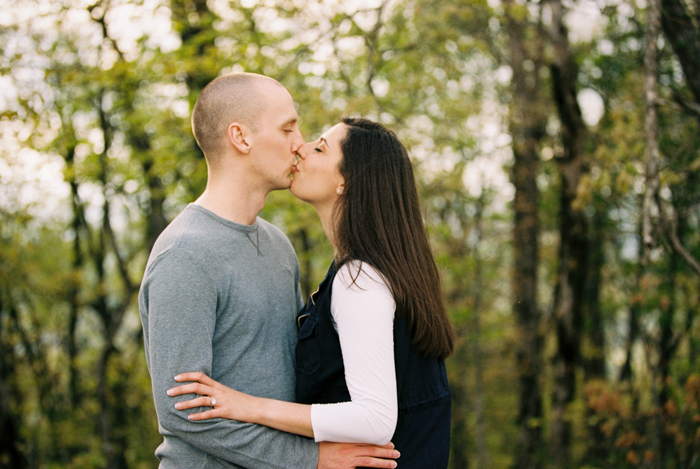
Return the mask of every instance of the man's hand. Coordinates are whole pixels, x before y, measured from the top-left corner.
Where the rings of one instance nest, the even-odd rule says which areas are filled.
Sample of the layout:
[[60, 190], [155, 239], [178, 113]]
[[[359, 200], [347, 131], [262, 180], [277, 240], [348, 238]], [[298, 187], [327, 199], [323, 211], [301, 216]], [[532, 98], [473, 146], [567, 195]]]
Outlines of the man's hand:
[[319, 455], [317, 469], [352, 469], [358, 467], [387, 468], [395, 468], [398, 464], [393, 460], [399, 457], [399, 452], [395, 450], [392, 443], [382, 446], [363, 444], [321, 442], [319, 445]]

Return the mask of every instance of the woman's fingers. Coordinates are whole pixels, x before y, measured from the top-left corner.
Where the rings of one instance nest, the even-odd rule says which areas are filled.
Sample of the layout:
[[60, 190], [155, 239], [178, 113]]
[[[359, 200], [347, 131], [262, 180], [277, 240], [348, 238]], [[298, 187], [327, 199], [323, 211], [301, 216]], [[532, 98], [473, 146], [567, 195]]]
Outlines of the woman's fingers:
[[222, 417], [217, 409], [214, 409], [198, 413], [190, 414], [188, 417], [189, 420], [194, 421], [204, 420], [213, 418]]
[[[214, 418], [235, 418], [230, 413], [229, 406], [227, 402], [232, 396], [234, 397], [239, 394], [235, 391], [213, 380], [201, 372], [190, 372], [177, 375], [174, 379], [179, 382], [187, 382], [189, 383], [168, 389], [167, 394], [171, 397], [188, 394], [197, 394], [197, 397], [174, 404], [177, 410], [183, 410], [201, 407], [216, 407], [206, 411], [189, 415], [187, 419], [194, 420], [204, 420]], [[216, 398], [212, 395], [216, 392], [219, 396]]]
[[174, 377], [175, 381], [182, 382], [187, 381], [194, 382], [198, 382], [213, 387], [219, 383], [215, 381], [203, 373], [199, 372], [186, 372], [178, 375]]
[[185, 401], [179, 402], [175, 404], [175, 408], [179, 410], [183, 410], [198, 407], [206, 407], [211, 406], [212, 398], [207, 396], [202, 396], [197, 398], [196, 398]]
[[183, 385], [172, 388], [167, 391], [168, 396], [174, 396], [191, 393], [203, 395], [210, 395], [213, 390], [213, 387], [198, 383], [192, 383]]

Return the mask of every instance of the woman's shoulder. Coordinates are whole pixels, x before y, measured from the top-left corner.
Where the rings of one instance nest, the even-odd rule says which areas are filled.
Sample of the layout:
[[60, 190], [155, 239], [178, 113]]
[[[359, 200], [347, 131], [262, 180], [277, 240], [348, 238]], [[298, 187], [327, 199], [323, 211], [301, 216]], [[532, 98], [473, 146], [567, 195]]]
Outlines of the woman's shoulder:
[[333, 286], [334, 290], [340, 288], [344, 290], [363, 291], [389, 291], [389, 287], [385, 278], [379, 270], [369, 263], [358, 260], [352, 260], [343, 264], [338, 270], [333, 282]]
[[393, 323], [396, 305], [392, 292], [380, 271], [370, 264], [358, 261], [352, 261], [345, 264], [339, 268], [333, 282], [331, 301], [331, 314], [340, 329], [341, 322], [347, 325], [348, 320], [361, 323], [365, 325], [379, 320], [385, 320]]

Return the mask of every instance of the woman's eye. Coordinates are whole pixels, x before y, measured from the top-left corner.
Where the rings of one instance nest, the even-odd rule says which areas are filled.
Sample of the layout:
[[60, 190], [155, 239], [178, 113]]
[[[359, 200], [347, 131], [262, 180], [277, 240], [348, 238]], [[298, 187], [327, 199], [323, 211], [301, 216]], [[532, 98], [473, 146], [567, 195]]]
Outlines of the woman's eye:
[[314, 150], [318, 152], [322, 152], [322, 150], [318, 147], [314, 148]]

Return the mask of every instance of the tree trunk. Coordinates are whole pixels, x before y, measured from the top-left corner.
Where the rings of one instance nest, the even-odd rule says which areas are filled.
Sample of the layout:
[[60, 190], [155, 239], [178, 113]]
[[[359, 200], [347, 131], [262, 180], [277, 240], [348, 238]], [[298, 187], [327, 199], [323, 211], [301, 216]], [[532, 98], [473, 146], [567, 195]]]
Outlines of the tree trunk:
[[17, 420], [11, 405], [12, 401], [10, 380], [15, 373], [14, 360], [15, 354], [5, 338], [8, 334], [5, 327], [11, 323], [4, 317], [5, 308], [3, 297], [4, 292], [0, 289], [0, 469], [22, 469], [27, 467], [27, 462], [20, 449], [21, 441], [18, 430]]
[[593, 218], [591, 237], [589, 272], [587, 276], [585, 300], [585, 309], [587, 317], [586, 326], [586, 336], [588, 340], [588, 352], [585, 362], [585, 372], [586, 378], [604, 380], [606, 375], [605, 356], [605, 336], [604, 321], [600, 301], [600, 294], [602, 278], [602, 271], [605, 264], [604, 247], [604, 217], [601, 212], [602, 208], [596, 212]]
[[696, 104], [700, 106], [700, 10], [696, 1], [694, 19], [682, 0], [661, 0], [661, 17], [663, 30], [679, 60], [689, 87], [693, 95]]
[[647, 23], [645, 35], [644, 68], [645, 139], [646, 179], [646, 185], [643, 204], [643, 241], [645, 248], [642, 264], [647, 264], [649, 250], [653, 248], [657, 242], [654, 238], [652, 222], [652, 208], [659, 186], [658, 168], [660, 155], [659, 150], [659, 128], [657, 107], [658, 93], [657, 89], [658, 81], [658, 57], [657, 42], [661, 26], [661, 0], [650, 0], [647, 12]]
[[[467, 383], [467, 378], [464, 373], [460, 373], [456, 379], [450, 379], [450, 386], [452, 398], [451, 438], [450, 455], [450, 461], [451, 467], [463, 469], [470, 469], [468, 446], [470, 446], [470, 436], [468, 419], [470, 406], [470, 395]], [[465, 340], [457, 341], [454, 354], [451, 360], [459, 366], [466, 368], [469, 358], [469, 347]], [[465, 326], [457, 329], [457, 337], [468, 337], [468, 332]]]
[[487, 431], [485, 423], [483, 376], [480, 339], [481, 333], [482, 294], [484, 290], [482, 266], [483, 262], [479, 250], [483, 232], [482, 228], [483, 220], [484, 198], [483, 193], [477, 203], [474, 225], [476, 233], [476, 242], [474, 248], [475, 269], [471, 295], [473, 299], [471, 334], [471, 351], [474, 370], [474, 394], [473, 407], [476, 423], [475, 439], [476, 449], [476, 469], [486, 469], [492, 467], [488, 446], [486, 440]]
[[[469, 457], [473, 439], [469, 418], [475, 399], [472, 395], [469, 385], [470, 376], [468, 370], [472, 351], [470, 340], [469, 322], [465, 320], [457, 324], [457, 340], [454, 353], [450, 360], [452, 367], [448, 367], [448, 371], [456, 370], [455, 374], [450, 377], [450, 385], [452, 397], [451, 437], [450, 458], [450, 467], [467, 469], [471, 466]], [[473, 290], [473, 285], [470, 286], [469, 278], [463, 268], [455, 272], [451, 272], [452, 278], [451, 287], [444, 292], [448, 303], [453, 308], [464, 311], [471, 310], [469, 303]], [[446, 248], [451, 259], [464, 260], [468, 256], [465, 236], [449, 237]], [[440, 212], [441, 223], [445, 223], [453, 213], [448, 208]], [[459, 225], [463, 233], [467, 231], [466, 222], [459, 213]]]
[[553, 48], [552, 79], [554, 97], [562, 127], [562, 139], [563, 153], [558, 162], [560, 177], [560, 204], [559, 227], [560, 243], [558, 251], [559, 264], [554, 295], [554, 315], [557, 333], [557, 343], [554, 361], [555, 378], [550, 433], [550, 447], [554, 465], [559, 468], [567, 468], [571, 463], [570, 455], [571, 435], [570, 407], [576, 395], [576, 372], [580, 358], [580, 341], [582, 330], [582, 310], [587, 268], [587, 223], [583, 208], [576, 200], [581, 179], [586, 170], [583, 145], [585, 134], [585, 128], [576, 98], [576, 82], [577, 72], [568, 42], [568, 33], [564, 23], [565, 10], [559, 0], [554, 0], [550, 2], [552, 10], [552, 44]]
[[[587, 353], [584, 358], [584, 378], [586, 382], [593, 381], [606, 381], [606, 362], [605, 329], [600, 298], [603, 268], [605, 264], [604, 246], [605, 220], [605, 207], [598, 203], [592, 223], [588, 280], [586, 284], [585, 305], [585, 332], [588, 343], [584, 349]], [[608, 452], [606, 448], [607, 438], [592, 407], [586, 406], [587, 437], [586, 460], [589, 464], [600, 464], [608, 458]]]
[[[521, 469], [543, 468], [542, 451], [542, 399], [540, 386], [541, 360], [540, 312], [537, 299], [538, 282], [537, 273], [539, 262], [539, 230], [538, 207], [539, 193], [536, 181], [539, 173], [539, 154], [541, 142], [545, 135], [546, 116], [543, 107], [539, 74], [542, 50], [539, 30], [535, 32], [535, 44], [530, 44], [531, 50], [527, 49], [527, 20], [522, 20], [522, 7], [510, 0], [505, 2], [509, 39], [510, 63], [513, 73], [511, 85], [513, 100], [511, 105], [509, 122], [514, 160], [511, 177], [515, 189], [514, 202], [514, 225], [513, 230], [514, 268], [512, 281], [513, 295], [513, 307], [517, 322], [516, 353], [518, 376], [519, 398], [518, 424], [519, 430], [514, 466]], [[535, 67], [527, 67], [526, 63], [534, 63]]]
[[75, 178], [74, 162], [75, 152], [75, 145], [71, 145], [64, 158], [71, 175], [68, 182], [71, 189], [71, 206], [73, 214], [71, 225], [74, 235], [73, 244], [72, 275], [68, 295], [69, 307], [68, 332], [66, 337], [69, 364], [68, 391], [70, 404], [73, 409], [77, 409], [81, 400], [78, 388], [78, 349], [76, 333], [80, 306], [79, 296], [80, 292], [80, 271], [83, 266], [83, 258], [81, 246], [82, 214], [82, 208], [79, 200], [78, 183]]
[[[644, 296], [642, 282], [645, 268], [641, 261], [635, 266], [634, 283], [633, 292], [629, 301], [629, 305], [627, 321], [627, 336], [625, 342], [625, 360], [619, 374], [619, 381], [631, 384], [633, 372], [632, 366], [633, 358], [633, 348], [639, 336], [639, 319], [642, 308]], [[644, 256], [644, 247], [641, 223], [638, 228], [638, 250], [637, 254], [640, 261]]]
[[[603, 207], [598, 204], [592, 223], [589, 270], [585, 296], [585, 336], [587, 340], [586, 354], [583, 361], [585, 381], [606, 381], [606, 361], [605, 330], [600, 297], [602, 278], [602, 271], [605, 264], [604, 247], [605, 217]], [[593, 408], [586, 406], [587, 438], [586, 461], [605, 461], [607, 454], [604, 445], [607, 439], [598, 422]]]
[[[146, 240], [145, 250], [150, 253], [158, 237], [168, 224], [165, 214], [164, 208], [165, 198], [165, 190], [160, 179], [159, 175], [151, 171], [154, 165], [152, 157], [148, 157], [142, 162], [142, 167], [147, 186], [149, 190], [149, 204], [147, 217]], [[151, 142], [148, 138], [140, 146], [134, 147], [147, 154], [151, 149]]]
[[[659, 320], [660, 332], [658, 347], [659, 360], [658, 367], [658, 395], [657, 408], [659, 412], [658, 418], [662, 418], [661, 411], [672, 397], [671, 392], [670, 368], [678, 343], [674, 327], [676, 311], [676, 295], [678, 270], [681, 261], [675, 252], [671, 252], [669, 262], [669, 269], [663, 287], [663, 295], [660, 302], [660, 316]], [[659, 468], [666, 467], [666, 461], [669, 455], [672, 454], [673, 439], [664, 431], [663, 423], [659, 420], [655, 432], [655, 437], [658, 441]]]

